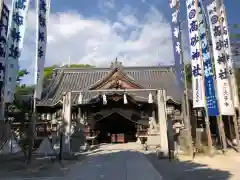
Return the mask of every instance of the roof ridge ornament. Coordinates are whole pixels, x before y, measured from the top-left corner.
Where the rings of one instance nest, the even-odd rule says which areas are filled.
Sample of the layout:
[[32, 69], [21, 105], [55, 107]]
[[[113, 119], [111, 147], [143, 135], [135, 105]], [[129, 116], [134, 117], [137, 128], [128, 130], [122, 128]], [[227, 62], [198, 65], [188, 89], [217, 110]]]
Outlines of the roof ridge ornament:
[[118, 61], [117, 56], [114, 62], [111, 62], [111, 64], [110, 68], [113, 69], [117, 69], [121, 70], [123, 66], [122, 67], [122, 62]]

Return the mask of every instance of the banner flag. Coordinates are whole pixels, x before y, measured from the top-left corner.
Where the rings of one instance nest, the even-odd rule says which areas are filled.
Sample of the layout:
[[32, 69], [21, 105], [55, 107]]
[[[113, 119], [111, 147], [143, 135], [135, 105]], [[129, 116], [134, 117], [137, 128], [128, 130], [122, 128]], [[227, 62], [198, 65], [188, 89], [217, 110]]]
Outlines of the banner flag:
[[43, 82], [44, 78], [44, 68], [46, 52], [47, 38], [47, 23], [50, 10], [50, 0], [37, 0], [37, 6], [36, 11], [37, 11], [36, 36], [36, 53], [35, 80], [35, 90], [34, 97], [38, 99], [40, 99], [41, 98]]
[[190, 55], [192, 70], [192, 80], [193, 100], [193, 107], [195, 108], [199, 108], [206, 107], [205, 102], [204, 83], [203, 85], [204, 80], [203, 69], [203, 64], [200, 51], [201, 49], [199, 38], [198, 27], [197, 10], [197, 6], [195, 4], [196, 0], [186, 0], [187, 11], [188, 19], [189, 41], [190, 39]]
[[28, 11], [29, 4], [29, 0], [13, 0], [12, 3], [12, 9], [10, 22], [10, 26], [8, 36], [8, 44], [6, 62], [6, 68], [5, 85], [4, 96], [5, 102], [12, 102], [14, 98], [14, 95], [17, 83], [17, 79], [19, 70], [19, 62], [18, 62], [21, 55], [21, 53], [25, 31], [26, 25], [26, 18]]
[[170, 7], [172, 11], [172, 21], [171, 25], [172, 33], [172, 38], [174, 55], [175, 63], [175, 70], [176, 74], [177, 82], [179, 86], [181, 95], [183, 95], [184, 91], [184, 65], [183, 60], [181, 56], [182, 52], [181, 40], [180, 23], [180, 1], [178, 0], [171, 0], [170, 3]]
[[233, 62], [232, 55], [230, 39], [229, 34], [227, 21], [225, 8], [223, 4], [220, 9], [221, 15], [222, 28], [223, 28], [222, 34], [223, 38], [223, 43], [225, 48], [225, 52], [227, 61], [227, 65], [229, 73], [230, 87], [231, 87], [232, 97], [234, 105], [235, 108], [239, 108], [239, 104], [238, 89], [234, 72]]
[[205, 92], [207, 107], [209, 116], [218, 116], [219, 114], [218, 106], [215, 92], [214, 77], [213, 71], [212, 67], [213, 67], [211, 56], [209, 50], [208, 40], [207, 35], [207, 31], [206, 26], [207, 28], [207, 23], [204, 14], [204, 7], [202, 1], [203, 0], [199, 0], [198, 4], [199, 6], [198, 14], [199, 30], [199, 35], [201, 44], [202, 52], [203, 63], [204, 71], [204, 78]]
[[219, 109], [219, 113], [222, 115], [234, 115], [234, 110], [230, 87], [229, 78], [229, 74], [227, 66], [227, 58], [225, 54], [224, 47], [224, 42], [222, 37], [221, 26], [219, 20], [219, 13], [217, 8], [217, 4], [214, 0], [211, 4], [207, 5], [207, 10], [209, 21], [210, 30], [212, 41], [213, 54], [215, 67], [216, 77], [216, 85], [218, 100]]
[[[4, 88], [5, 74], [6, 58], [7, 42], [8, 27], [9, 23], [9, 10], [7, 6], [2, 2], [1, 7], [1, 11], [0, 28], [1, 26], [0, 35], [0, 88], [1, 96], [4, 92]], [[1, 97], [1, 101], [4, 101], [2, 95]]]

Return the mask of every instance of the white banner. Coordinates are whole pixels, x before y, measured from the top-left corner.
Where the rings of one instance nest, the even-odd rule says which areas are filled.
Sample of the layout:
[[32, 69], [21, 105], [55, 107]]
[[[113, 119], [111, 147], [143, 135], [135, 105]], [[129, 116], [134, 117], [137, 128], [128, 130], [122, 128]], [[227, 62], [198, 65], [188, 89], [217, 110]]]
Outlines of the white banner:
[[29, 4], [29, 0], [21, 1], [23, 0], [13, 0], [12, 3], [12, 9], [10, 22], [10, 26], [8, 36], [8, 45], [6, 63], [6, 68], [5, 85], [4, 96], [5, 102], [12, 102], [14, 98], [14, 95], [17, 83], [17, 79], [19, 70], [19, 62], [18, 62], [21, 55], [21, 53], [25, 31], [26, 25], [26, 18], [28, 10]]
[[[0, 25], [1, 29], [0, 30], [0, 90], [1, 94], [2, 94], [4, 90], [5, 72], [6, 58], [7, 40], [8, 29], [9, 17], [9, 10], [6, 5], [2, 2], [1, 7], [0, 13], [1, 11]], [[1, 101], [3, 100], [1, 96]]]
[[234, 115], [233, 100], [232, 102], [231, 93], [229, 79], [229, 75], [224, 48], [224, 44], [221, 31], [221, 26], [219, 20], [219, 14], [216, 3], [214, 0], [212, 3], [207, 6], [207, 10], [208, 14], [211, 35], [212, 41], [213, 53], [215, 66], [216, 78], [216, 88], [218, 96], [219, 110], [221, 115]]
[[223, 43], [225, 48], [225, 52], [227, 61], [227, 64], [229, 72], [229, 77], [232, 93], [232, 97], [234, 105], [235, 108], [239, 108], [239, 107], [238, 88], [236, 83], [236, 79], [235, 77], [233, 63], [231, 49], [231, 45], [229, 36], [228, 27], [227, 21], [225, 8], [223, 4], [220, 9], [222, 21], [223, 35]]
[[197, 7], [198, 5], [196, 1], [191, 0], [187, 0], [186, 3], [187, 7], [188, 23], [189, 36], [190, 42], [190, 53], [192, 69], [192, 79], [193, 99], [193, 107], [196, 108], [206, 107], [205, 103], [204, 84], [203, 66], [203, 62], [201, 56], [201, 50], [199, 34], [198, 30], [197, 11]]
[[50, 0], [37, 0], [37, 9], [36, 7], [37, 12], [36, 35], [36, 56], [35, 75], [35, 86], [36, 84], [35, 90], [34, 97], [38, 99], [42, 98], [41, 97], [43, 85], [44, 76], [43, 71], [44, 73], [44, 68], [46, 52], [47, 38], [47, 23], [50, 10]]

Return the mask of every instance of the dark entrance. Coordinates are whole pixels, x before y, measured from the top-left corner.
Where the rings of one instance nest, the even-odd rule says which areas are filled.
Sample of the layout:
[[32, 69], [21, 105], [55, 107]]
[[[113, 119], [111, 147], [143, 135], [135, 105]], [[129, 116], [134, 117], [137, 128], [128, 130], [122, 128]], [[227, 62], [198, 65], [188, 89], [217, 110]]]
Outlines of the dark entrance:
[[98, 142], [103, 143], [119, 142], [123, 142], [123, 139], [121, 138], [124, 138], [124, 142], [131, 142], [136, 141], [136, 133], [137, 131], [136, 124], [134, 121], [130, 120], [116, 112], [114, 112], [114, 113], [107, 117], [96, 122], [96, 128], [99, 132], [98, 138]]

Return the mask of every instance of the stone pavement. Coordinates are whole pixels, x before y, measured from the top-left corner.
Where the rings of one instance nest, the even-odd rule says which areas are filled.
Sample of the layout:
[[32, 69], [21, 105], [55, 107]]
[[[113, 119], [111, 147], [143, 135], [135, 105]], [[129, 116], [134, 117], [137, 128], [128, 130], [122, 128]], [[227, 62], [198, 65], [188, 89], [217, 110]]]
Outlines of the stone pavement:
[[72, 180], [162, 180], [161, 175], [154, 169], [152, 165], [147, 159], [143, 153], [139, 152], [134, 144], [123, 145], [119, 145], [106, 145], [99, 148], [94, 151], [85, 154], [87, 157], [82, 161], [78, 161], [75, 163], [68, 166], [68, 172], [65, 177], [57, 177], [25, 178], [6, 178], [6, 180], [28, 180], [32, 179], [37, 180], [59, 180], [63, 179]]
[[217, 155], [211, 158], [212, 157], [198, 155], [197, 154], [193, 161], [189, 156], [179, 156], [178, 160], [174, 160], [170, 162], [167, 159], [163, 160], [158, 160], [153, 153], [146, 153], [146, 156], [153, 165], [157, 171], [161, 174], [164, 180], [189, 180], [187, 179], [202, 180], [208, 179], [215, 180], [240, 180], [240, 173], [239, 169], [240, 165], [240, 156], [235, 152], [230, 151], [225, 155]]
[[136, 151], [134, 146], [132, 149], [129, 145], [108, 145], [101, 148], [94, 153], [90, 154], [86, 161], [80, 162], [72, 168], [68, 175], [69, 179], [90, 180], [149, 180], [162, 180], [161, 175], [154, 169], [152, 165], [141, 152]]

